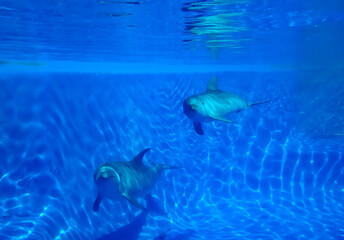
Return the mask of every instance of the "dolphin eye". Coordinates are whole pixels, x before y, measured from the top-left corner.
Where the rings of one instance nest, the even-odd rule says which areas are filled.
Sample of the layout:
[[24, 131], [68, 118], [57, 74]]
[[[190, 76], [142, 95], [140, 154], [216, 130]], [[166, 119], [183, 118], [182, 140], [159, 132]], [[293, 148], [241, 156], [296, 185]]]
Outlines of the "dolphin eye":
[[202, 102], [202, 105], [204, 105], [204, 102]]

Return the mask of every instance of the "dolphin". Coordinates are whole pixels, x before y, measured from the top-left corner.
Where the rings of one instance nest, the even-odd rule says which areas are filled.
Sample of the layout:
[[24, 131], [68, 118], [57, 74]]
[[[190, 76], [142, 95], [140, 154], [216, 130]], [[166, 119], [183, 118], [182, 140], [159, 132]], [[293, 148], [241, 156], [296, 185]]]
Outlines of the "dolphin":
[[193, 121], [194, 129], [199, 135], [203, 135], [202, 122], [209, 122], [217, 120], [229, 123], [234, 123], [229, 120], [224, 116], [234, 111], [238, 112], [242, 110], [247, 109], [252, 106], [268, 102], [270, 101], [259, 102], [250, 104], [243, 98], [232, 93], [219, 90], [217, 86], [217, 77], [213, 77], [208, 84], [206, 92], [199, 94], [193, 95], [185, 99], [183, 103], [183, 110], [187, 117]]
[[136, 198], [146, 195], [157, 181], [159, 176], [164, 169], [175, 169], [180, 167], [169, 166], [162, 164], [157, 164], [152, 167], [148, 167], [143, 164], [142, 160], [144, 156], [150, 149], [149, 147], [138, 154], [133, 160], [125, 162], [106, 162], [99, 166], [95, 171], [94, 176], [94, 180], [98, 190], [98, 194], [93, 205], [93, 211], [98, 211], [102, 198], [108, 198], [114, 200], [126, 199], [135, 206], [143, 210], [147, 209], [143, 205], [138, 202]]

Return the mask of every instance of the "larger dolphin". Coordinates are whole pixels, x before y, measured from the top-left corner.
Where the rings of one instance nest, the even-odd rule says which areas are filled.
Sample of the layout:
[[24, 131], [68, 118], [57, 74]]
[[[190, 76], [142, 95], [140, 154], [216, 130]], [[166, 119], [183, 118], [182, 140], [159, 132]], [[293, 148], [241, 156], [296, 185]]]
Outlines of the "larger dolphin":
[[206, 92], [199, 94], [191, 96], [184, 100], [183, 105], [183, 110], [187, 117], [190, 118], [193, 122], [195, 130], [199, 135], [203, 135], [202, 122], [208, 122], [212, 121], [217, 120], [229, 123], [233, 123], [225, 117], [229, 113], [234, 111], [238, 111], [242, 110], [247, 109], [251, 106], [268, 102], [270, 101], [267, 101], [250, 104], [242, 98], [232, 93], [218, 90], [217, 83], [217, 78], [213, 77], [208, 84]]
[[102, 198], [107, 198], [115, 200], [119, 200], [124, 198], [137, 207], [141, 209], [145, 209], [145, 207], [137, 201], [137, 197], [145, 196], [154, 185], [158, 179], [159, 176], [164, 169], [168, 169], [179, 168], [177, 167], [173, 167], [161, 164], [158, 164], [152, 167], [148, 167], [143, 164], [142, 161], [143, 156], [151, 149], [149, 147], [138, 154], [133, 160], [126, 162], [106, 162], [97, 168], [94, 174], [94, 180], [98, 189], [98, 194], [93, 206], [93, 211], [98, 211]]

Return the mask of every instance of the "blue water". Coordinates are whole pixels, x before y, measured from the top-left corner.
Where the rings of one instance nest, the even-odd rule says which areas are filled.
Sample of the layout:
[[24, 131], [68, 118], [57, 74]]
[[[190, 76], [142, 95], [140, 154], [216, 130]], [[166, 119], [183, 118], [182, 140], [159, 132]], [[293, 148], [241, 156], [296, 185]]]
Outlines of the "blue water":
[[[344, 109], [344, 58], [343, 35], [344, 5], [339, 1], [314, 1], [307, 3], [268, 1], [144, 1], [60, 1], [49, 4], [36, 0], [28, 2], [2, 1], [0, 8], [0, 239], [52, 239], [143, 240], [164, 239], [168, 240], [225, 239], [344, 239]], [[92, 173], [105, 161], [129, 161], [147, 146], [152, 150], [144, 157], [144, 164], [149, 165], [153, 162], [182, 167], [165, 171], [153, 189], [147, 203], [152, 207], [147, 211], [142, 211], [126, 201], [103, 200], [97, 213], [91, 210], [97, 195]], [[232, 92], [252, 103], [270, 100], [270, 102], [227, 116], [235, 125], [217, 121], [203, 124], [204, 136], [197, 135], [190, 120], [183, 114], [183, 100], [192, 95], [204, 92], [210, 79], [218, 76], [218, 85], [221, 90]]]
[[172, 236], [193, 230], [192, 239], [321, 239], [340, 238], [344, 233], [342, 226], [344, 221], [342, 200], [344, 195], [343, 160], [342, 152], [335, 150], [326, 150], [326, 146], [310, 149], [311, 140], [300, 141], [292, 132], [296, 125], [294, 117], [297, 106], [295, 100], [295, 84], [287, 80], [295, 77], [295, 73], [247, 73], [241, 72], [219, 74], [219, 88], [246, 96], [250, 103], [264, 98], [274, 100], [270, 103], [233, 115], [231, 119], [240, 125], [232, 125], [219, 122], [204, 124], [205, 137], [196, 135], [191, 124], [182, 111], [182, 100], [188, 96], [203, 91], [212, 74], [92, 74], [44, 73], [22, 74], [8, 73], [1, 82], [4, 90], [1, 95], [1, 164], [1, 235], [3, 239], [96, 239], [131, 222], [140, 211], [127, 203], [104, 200], [99, 212], [95, 213], [91, 209], [97, 193], [92, 178], [96, 166], [105, 161], [129, 160], [146, 146], [153, 150], [147, 156], [148, 160], [185, 167], [183, 169], [167, 171], [155, 187], [153, 193], [166, 214], [160, 215], [148, 214], [139, 239], [151, 239], [164, 232]]

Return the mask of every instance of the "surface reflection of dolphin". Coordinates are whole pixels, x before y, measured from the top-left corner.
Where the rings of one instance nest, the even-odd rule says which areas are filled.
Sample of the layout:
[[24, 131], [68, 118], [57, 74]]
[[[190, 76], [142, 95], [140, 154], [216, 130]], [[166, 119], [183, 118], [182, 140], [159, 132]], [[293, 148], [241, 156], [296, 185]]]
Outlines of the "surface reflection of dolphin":
[[132, 221], [128, 224], [121, 227], [114, 231], [104, 235], [97, 239], [98, 240], [137, 240], [139, 237], [143, 227], [146, 223], [146, 219], [149, 213], [153, 212], [157, 214], [162, 215], [164, 214], [164, 212], [156, 203], [151, 195], [147, 195], [145, 199], [147, 204], [147, 210], [143, 210], [140, 214], [135, 217], [133, 221]]

